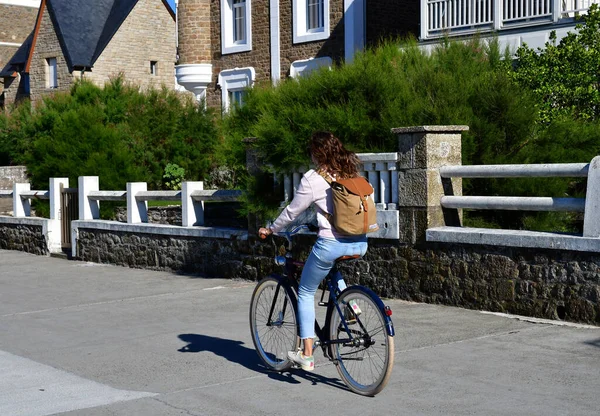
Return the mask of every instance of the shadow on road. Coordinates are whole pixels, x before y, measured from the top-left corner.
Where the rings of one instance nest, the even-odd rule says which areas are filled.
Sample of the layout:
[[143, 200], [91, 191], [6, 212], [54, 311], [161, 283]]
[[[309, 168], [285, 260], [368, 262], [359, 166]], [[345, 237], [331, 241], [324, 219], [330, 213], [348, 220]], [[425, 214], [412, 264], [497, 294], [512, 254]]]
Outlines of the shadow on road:
[[585, 344], [587, 344], [592, 346], [599, 347], [600, 349], [600, 339], [596, 339], [598, 340], [590, 341], [585, 342]]
[[272, 371], [262, 364], [255, 350], [252, 348], [245, 347], [243, 342], [204, 335], [196, 334], [181, 334], [177, 337], [188, 344], [178, 350], [179, 352], [194, 353], [206, 351], [211, 352], [226, 359], [231, 362], [239, 364], [253, 371], [265, 374], [270, 378], [280, 381], [296, 384], [302, 383], [298, 379], [304, 379], [310, 382], [314, 385], [319, 384], [323, 384], [343, 389], [348, 390], [346, 386], [339, 379], [326, 377], [318, 374], [305, 372], [301, 370], [286, 371], [281, 373]]

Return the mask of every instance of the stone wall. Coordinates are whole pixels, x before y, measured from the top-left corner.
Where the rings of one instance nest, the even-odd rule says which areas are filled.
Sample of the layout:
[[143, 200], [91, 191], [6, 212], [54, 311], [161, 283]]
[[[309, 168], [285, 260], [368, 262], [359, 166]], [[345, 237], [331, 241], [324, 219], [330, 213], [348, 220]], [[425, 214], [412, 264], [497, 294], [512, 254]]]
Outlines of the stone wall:
[[262, 262], [269, 263], [271, 259], [248, 256], [252, 251], [247, 240], [239, 239], [232, 239], [181, 237], [153, 234], [135, 234], [126, 232], [110, 231], [91, 229], [80, 229], [77, 241], [77, 256], [80, 260], [113, 264], [135, 268], [140, 268], [156, 270], [165, 270], [195, 274], [207, 277], [221, 277], [242, 278], [256, 280], [258, 271], [263, 270], [258, 264]]
[[[594, 253], [485, 246], [430, 244], [411, 246], [370, 239], [368, 252], [363, 259], [344, 264], [341, 268], [349, 283], [366, 285], [383, 297], [430, 303], [435, 303], [474, 309], [600, 325], [600, 254]], [[78, 254], [80, 260], [114, 264], [131, 267], [189, 273], [208, 277], [237, 278], [256, 280], [278, 270], [273, 261], [276, 246], [269, 241], [251, 239], [206, 239], [85, 229], [79, 229]], [[305, 260], [316, 237], [307, 235], [296, 237], [294, 241], [295, 258]]]
[[0, 249], [7, 250], [16, 250], [30, 253], [38, 255], [47, 255], [49, 252], [44, 234], [42, 225], [20, 224], [16, 224], [4, 223], [0, 216]]

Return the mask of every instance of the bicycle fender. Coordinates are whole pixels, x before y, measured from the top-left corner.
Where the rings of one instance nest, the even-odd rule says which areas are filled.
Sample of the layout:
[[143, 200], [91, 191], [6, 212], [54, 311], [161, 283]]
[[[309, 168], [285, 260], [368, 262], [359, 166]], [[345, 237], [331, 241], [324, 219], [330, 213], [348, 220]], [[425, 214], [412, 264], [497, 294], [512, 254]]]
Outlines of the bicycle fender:
[[384, 317], [386, 327], [386, 331], [388, 335], [393, 337], [395, 334], [393, 323], [391, 317], [386, 314], [385, 310], [385, 306], [383, 302], [380, 298], [374, 291], [369, 288], [365, 286], [359, 285], [348, 286], [347, 289], [354, 288], [359, 288], [367, 293], [376, 304], [380, 310]]

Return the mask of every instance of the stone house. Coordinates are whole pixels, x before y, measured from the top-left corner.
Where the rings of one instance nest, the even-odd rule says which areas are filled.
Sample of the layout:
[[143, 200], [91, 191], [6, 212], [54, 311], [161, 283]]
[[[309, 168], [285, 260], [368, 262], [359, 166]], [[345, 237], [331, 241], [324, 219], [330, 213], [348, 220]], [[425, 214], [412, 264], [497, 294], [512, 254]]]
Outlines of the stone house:
[[87, 79], [101, 86], [112, 77], [123, 74], [126, 80], [144, 87], [165, 85], [175, 89], [174, 70], [176, 55], [176, 33], [175, 14], [166, 0], [42, 0], [34, 27], [27, 39], [0, 72], [0, 76], [4, 79], [5, 103], [10, 104], [23, 97], [29, 97], [35, 103], [45, 95], [55, 91], [68, 90], [77, 79]]
[[[27, 38], [35, 22], [41, 0], [0, 0], [0, 69], [4, 67]], [[2, 79], [0, 79], [0, 108], [2, 105], [3, 97], [2, 93], [3, 89]]]
[[295, 77], [321, 66], [330, 66], [333, 62], [350, 61], [357, 51], [384, 38], [419, 33], [419, 5], [417, 1], [401, 0], [280, 0], [178, 0], [177, 4], [178, 28], [178, 50], [179, 60], [176, 70], [177, 82], [196, 95], [198, 99], [205, 98], [208, 106], [221, 107], [227, 112], [233, 102], [242, 103], [245, 88], [259, 82], [269, 82], [276, 83], [287, 77]]

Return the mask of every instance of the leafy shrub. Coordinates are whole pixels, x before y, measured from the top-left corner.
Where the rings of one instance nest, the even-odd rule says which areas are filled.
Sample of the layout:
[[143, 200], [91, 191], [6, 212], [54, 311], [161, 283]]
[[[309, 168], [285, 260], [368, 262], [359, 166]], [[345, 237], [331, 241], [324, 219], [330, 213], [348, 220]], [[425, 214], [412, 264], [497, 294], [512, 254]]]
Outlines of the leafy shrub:
[[163, 178], [165, 187], [170, 190], [180, 190], [183, 181], [185, 177], [185, 170], [176, 164], [168, 163], [164, 170]]
[[597, 4], [591, 4], [587, 14], [581, 17], [581, 23], [576, 25], [577, 32], [571, 32], [557, 44], [555, 31], [551, 33], [550, 41], [546, 43], [544, 48], [535, 50], [525, 45], [517, 50], [517, 62], [514, 77], [521, 85], [533, 91], [539, 99], [541, 120], [546, 123], [561, 117], [570, 117], [582, 120], [597, 120], [600, 115], [600, 94], [598, 76], [600, 69], [600, 10]]
[[212, 155], [221, 140], [211, 112], [198, 107], [195, 102], [167, 89], [141, 91], [137, 86], [128, 84], [121, 78], [115, 78], [102, 89], [86, 81], [76, 83], [69, 93], [59, 93], [44, 99], [42, 104], [34, 110], [22, 105], [1, 121], [6, 127], [0, 132], [4, 148], [0, 148], [1, 154], [9, 163], [23, 163], [27, 165], [33, 185], [39, 189], [47, 187], [48, 177], [69, 177], [75, 184], [78, 176], [99, 176], [101, 189], [124, 189], [127, 182], [139, 181], [148, 182], [150, 190], [162, 187], [164, 173], [168, 163], [176, 164], [184, 170], [190, 180], [201, 180], [206, 176], [213, 163]]
[[[302, 78], [284, 80], [276, 88], [269, 85], [259, 85], [248, 91], [245, 106], [225, 118], [224, 125], [226, 135], [233, 140], [231, 155], [240, 158], [237, 164], [241, 166], [244, 155], [240, 141], [241, 137], [257, 137], [256, 145], [266, 169], [272, 172], [284, 172], [296, 167], [310, 164], [306, 150], [309, 137], [313, 131], [321, 129], [331, 130], [351, 149], [358, 152], [392, 152], [398, 149], [397, 138], [390, 132], [393, 127], [428, 125], [469, 125], [471, 130], [463, 135], [463, 164], [492, 163], [508, 159], [535, 134], [536, 106], [530, 95], [516, 84], [509, 76], [510, 63], [496, 41], [486, 44], [475, 39], [468, 43], [446, 42], [429, 54], [424, 51], [413, 41], [407, 41], [400, 45], [391, 42], [357, 55], [352, 64], [335, 66], [331, 69], [322, 69]], [[271, 212], [274, 206], [260, 206], [260, 198], [250, 198], [255, 210]], [[466, 182], [466, 187], [475, 192], [474, 186]]]

